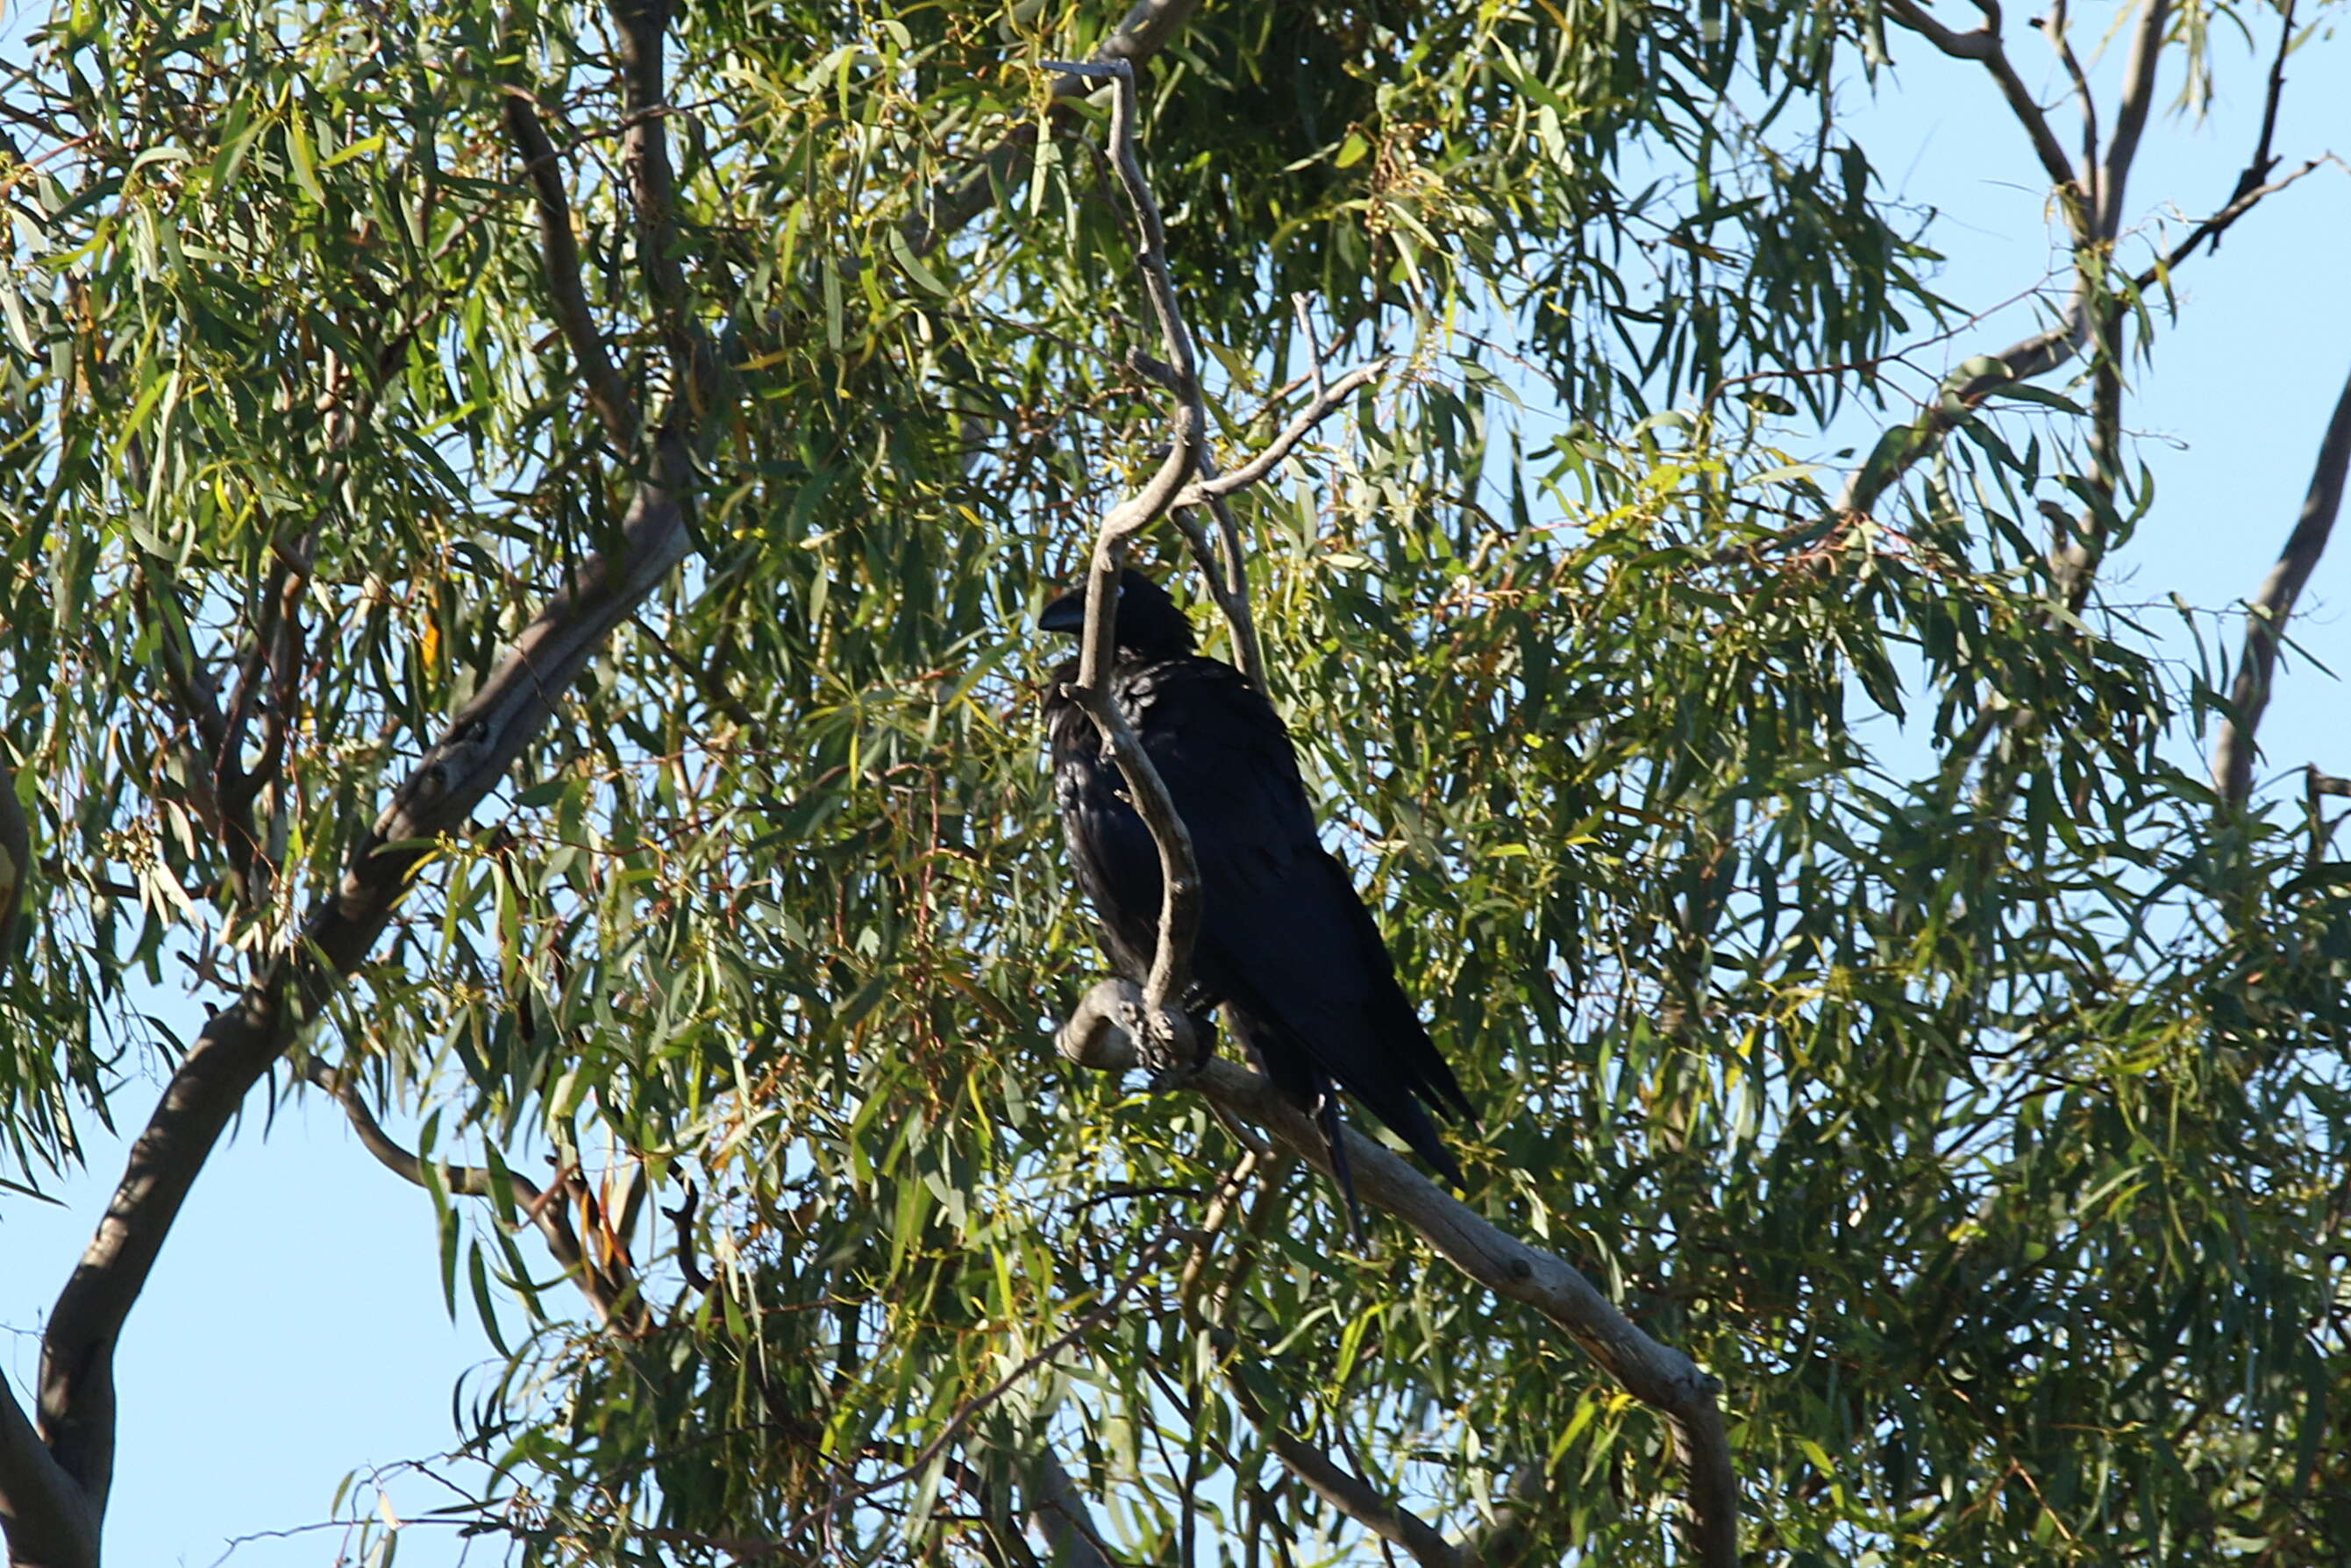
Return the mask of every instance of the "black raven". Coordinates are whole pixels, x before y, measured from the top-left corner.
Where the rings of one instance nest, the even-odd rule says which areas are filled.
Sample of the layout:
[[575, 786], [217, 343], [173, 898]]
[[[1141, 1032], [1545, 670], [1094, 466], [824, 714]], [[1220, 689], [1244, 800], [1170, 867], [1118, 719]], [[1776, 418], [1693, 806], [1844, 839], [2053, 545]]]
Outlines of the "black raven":
[[[1340, 862], [1322, 846], [1289, 734], [1265, 696], [1234, 666], [1198, 654], [1189, 621], [1153, 580], [1131, 569], [1123, 574], [1115, 622], [1116, 656], [1106, 674], [1113, 695], [1157, 768], [1190, 833], [1202, 883], [1201, 918], [1192, 960], [1200, 1000], [1222, 1004], [1226, 1024], [1274, 1084], [1320, 1122], [1353, 1222], [1361, 1222], [1340, 1139], [1332, 1084], [1344, 1088], [1458, 1188], [1463, 1178], [1427, 1112], [1475, 1113], [1399, 986], [1381, 935]], [[1134, 981], [1144, 979], [1155, 951], [1162, 885], [1155, 847], [1089, 716], [1065, 690], [1079, 674], [1074, 660], [1056, 670], [1045, 701], [1059, 805], [1078, 879], [1102, 918], [1113, 959]], [[1083, 587], [1050, 603], [1037, 622], [1043, 631], [1081, 633], [1086, 605]]]

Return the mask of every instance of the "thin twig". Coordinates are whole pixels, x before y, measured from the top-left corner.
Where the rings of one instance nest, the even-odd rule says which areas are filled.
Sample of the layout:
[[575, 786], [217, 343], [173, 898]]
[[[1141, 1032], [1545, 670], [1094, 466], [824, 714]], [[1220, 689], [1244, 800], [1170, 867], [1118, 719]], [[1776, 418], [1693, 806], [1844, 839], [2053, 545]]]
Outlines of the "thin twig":
[[2026, 132], [2048, 178], [2058, 192], [2076, 243], [2086, 243], [2090, 235], [2081, 173], [2076, 170], [2044, 114], [2007, 53], [2000, 30], [2000, 8], [1990, 0], [1980, 0], [1979, 6], [1987, 18], [1984, 26], [1962, 33], [1939, 22], [1915, 0], [1886, 0], [1885, 13], [1949, 57], [1979, 63], [1992, 76], [2015, 119]]
[[2080, 106], [2082, 120], [2082, 147], [2080, 166], [2089, 185], [2084, 194], [2095, 208], [2097, 200], [2096, 170], [2098, 162], [2099, 127], [2096, 101], [2085, 71], [2070, 44], [2070, 20], [2066, 0], [2055, 0], [2042, 26], [2071, 83]]
[[[1038, 121], [1030, 120], [1013, 129], [978, 158], [965, 173], [937, 184], [900, 229], [911, 250], [922, 256], [991, 205], [997, 191], [1019, 185], [1041, 131]], [[1096, 63], [1119, 62], [1136, 67], [1146, 63], [1186, 26], [1201, 0], [1137, 0], [1097, 50]], [[1063, 69], [1047, 89], [1046, 125], [1058, 126], [1076, 120], [1075, 101], [1095, 91], [1096, 72]]]
[[1094, 1307], [1011, 1369], [987, 1389], [966, 1402], [951, 1414], [936, 1435], [897, 1470], [835, 1495], [821, 1508], [787, 1525], [775, 1542], [758, 1554], [782, 1554], [790, 1549], [789, 1542], [809, 1530], [823, 1528], [845, 1506], [916, 1478], [935, 1460], [971, 1422], [1060, 1354], [1115, 1314], [1127, 1294], [1156, 1267], [1163, 1254], [1182, 1232], [1171, 1229], [1144, 1248], [1134, 1267], [1120, 1279]]
[[[560, 1198], [561, 1185], [543, 1189], [521, 1173], [507, 1167], [502, 1174], [518, 1222], [536, 1226], [554, 1258], [579, 1287], [604, 1327], [626, 1327], [632, 1316], [642, 1312], [634, 1283], [625, 1269], [609, 1261], [601, 1266], [587, 1258]], [[430, 1187], [423, 1160], [391, 1138], [358, 1092], [353, 1077], [313, 1058], [304, 1072], [309, 1082], [336, 1097], [363, 1147], [388, 1169], [416, 1186]], [[496, 1198], [501, 1173], [486, 1166], [435, 1165], [443, 1189], [454, 1196]]]
[[1353, 392], [1380, 378], [1392, 361], [1382, 359], [1346, 373], [1320, 392], [1305, 409], [1301, 410], [1266, 449], [1238, 468], [1212, 477], [1205, 476], [1184, 488], [1174, 504], [1188, 507], [1232, 495], [1261, 482], [1318, 423], [1338, 409]]

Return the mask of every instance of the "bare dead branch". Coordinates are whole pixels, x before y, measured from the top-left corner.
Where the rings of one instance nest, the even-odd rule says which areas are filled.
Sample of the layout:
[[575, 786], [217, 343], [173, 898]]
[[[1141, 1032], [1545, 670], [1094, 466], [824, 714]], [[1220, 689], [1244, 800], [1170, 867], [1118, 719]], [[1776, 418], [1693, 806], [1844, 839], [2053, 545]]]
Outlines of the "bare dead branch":
[[2119, 234], [2126, 183], [2152, 106], [2157, 75], [2169, 17], [2169, 0], [2143, 0], [2125, 70], [2125, 83], [2114, 130], [2098, 178], [2097, 237], [2110, 244]]
[[[544, 1190], [521, 1173], [507, 1168], [504, 1174], [507, 1194], [520, 1221], [536, 1226], [558, 1263], [576, 1284], [604, 1327], [624, 1327], [643, 1312], [633, 1281], [626, 1272], [593, 1263], [584, 1253], [559, 1194]], [[350, 1076], [314, 1059], [305, 1068], [308, 1082], [334, 1096], [342, 1108], [362, 1146], [385, 1167], [418, 1187], [429, 1186], [423, 1161], [386, 1134]], [[496, 1198], [500, 1175], [489, 1167], [444, 1165], [436, 1166], [444, 1189], [454, 1196]]]
[[583, 287], [580, 257], [560, 160], [545, 130], [536, 104], [523, 88], [509, 85], [500, 105], [507, 134], [531, 185], [539, 225], [542, 271], [552, 299], [557, 322], [582, 377], [584, 393], [615, 448], [624, 455], [634, 450], [642, 423], [641, 413], [609, 354]]
[[2247, 607], [2245, 643], [2231, 694], [2232, 712], [2222, 719], [2212, 751], [2212, 777], [2225, 810], [2240, 809], [2250, 796], [2257, 729], [2270, 697], [2279, 646], [2298, 597], [2325, 549], [2343, 500], [2347, 468], [2351, 468], [2351, 379], [2347, 379], [2324, 437], [2299, 517], [2277, 561]]
[[[1739, 1561], [1736, 1474], [1717, 1396], [1719, 1385], [1684, 1354], [1645, 1335], [1572, 1265], [1500, 1231], [1389, 1150], [1351, 1128], [1342, 1128], [1349, 1161], [1360, 1197], [1399, 1218], [1467, 1275], [1497, 1293], [1526, 1303], [1558, 1325], [1626, 1391], [1661, 1414], [1672, 1433], [1674, 1450], [1687, 1478], [1685, 1533], [1693, 1560], [1710, 1568], [1735, 1568]], [[1328, 1174], [1330, 1156], [1318, 1126], [1262, 1077], [1234, 1063], [1212, 1059], [1190, 1082], [1213, 1103], [1268, 1130], [1281, 1147]], [[1139, 1059], [1128, 1020], [1137, 1016], [1141, 998], [1132, 983], [1112, 978], [1093, 986], [1056, 1035], [1056, 1047], [1069, 1061], [1107, 1071], [1123, 1070]]]
[[[997, 192], [1020, 182], [1036, 147], [1040, 127], [1033, 120], [1015, 128], [980, 157], [966, 173], [935, 187], [921, 206], [906, 220], [901, 230], [911, 250], [922, 256], [990, 206]], [[1201, 0], [1137, 0], [1096, 52], [1093, 64], [1123, 63], [1138, 68], [1157, 54], [1190, 20]], [[1072, 101], [1096, 91], [1095, 78], [1088, 72], [1064, 69], [1050, 83], [1046, 120], [1055, 128], [1076, 122]]]
[[1137, 228], [1136, 264], [1165, 350], [1165, 380], [1175, 398], [1167, 453], [1144, 488], [1111, 510], [1098, 529], [1090, 564], [1087, 605], [1076, 694], [1117, 758], [1138, 811], [1153, 835], [1161, 862], [1163, 898], [1158, 939], [1145, 992], [1151, 1012], [1142, 1025], [1162, 1073], [1192, 1058], [1188, 1023], [1173, 1005], [1185, 992], [1199, 912], [1198, 872], [1190, 837], [1155, 766], [1117, 706], [1106, 677], [1113, 656], [1118, 584], [1127, 548], [1135, 535], [1167, 514], [1197, 465], [1205, 446], [1207, 423], [1192, 337], [1177, 306], [1160, 215], [1147, 183], [1134, 142], [1136, 91], [1133, 68], [1122, 59], [1107, 63], [1050, 63], [1049, 68], [1112, 78], [1113, 96], [1109, 151]]

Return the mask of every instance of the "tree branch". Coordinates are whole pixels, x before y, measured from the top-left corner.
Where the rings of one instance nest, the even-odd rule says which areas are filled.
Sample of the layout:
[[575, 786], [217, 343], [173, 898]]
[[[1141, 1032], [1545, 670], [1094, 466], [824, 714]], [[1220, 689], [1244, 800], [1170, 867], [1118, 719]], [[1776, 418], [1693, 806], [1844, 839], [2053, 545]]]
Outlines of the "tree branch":
[[[965, 174], [937, 184], [901, 228], [909, 247], [918, 256], [926, 256], [936, 245], [985, 211], [995, 199], [995, 191], [1019, 183], [1037, 144], [1039, 127], [1033, 120], [1014, 129], [981, 156]], [[1137, 68], [1155, 57], [1190, 20], [1201, 0], [1137, 0], [1095, 54], [1093, 65], [1123, 64]], [[1071, 101], [1094, 92], [1097, 71], [1063, 68], [1049, 88], [1048, 121], [1057, 126], [1067, 123]]]
[[11, 759], [12, 747], [0, 739], [0, 980], [4, 982], [19, 946], [19, 925], [26, 893], [37, 868], [31, 843], [30, 824], [16, 794], [15, 768]]
[[[624, 455], [634, 451], [642, 423], [641, 413], [610, 356], [588, 301], [581, 278], [580, 260], [559, 158], [547, 134], [533, 99], [523, 87], [509, 84], [500, 105], [507, 133], [533, 190], [539, 227], [542, 270], [550, 293], [557, 322], [582, 377], [584, 392], [615, 448]], [[519, 51], [518, 38], [509, 46]]]
[[2070, 44], [2070, 20], [2066, 0], [2055, 0], [2042, 26], [2070, 82], [2080, 107], [2082, 121], [2082, 146], [2079, 165], [2088, 184], [2084, 195], [2095, 205], [2097, 198], [2096, 176], [2099, 140], [2099, 129], [2096, 101], [2086, 75]]
[[99, 1521], [87, 1495], [60, 1467], [16, 1401], [5, 1378], [0, 1378], [0, 1542], [5, 1542], [7, 1563], [31, 1568], [97, 1568], [99, 1558]]
[[45, 1334], [39, 1406], [40, 1430], [57, 1461], [101, 1514], [110, 1479], [113, 1442], [112, 1349], [187, 1193], [229, 1119], [340, 982], [364, 960], [417, 871], [444, 835], [457, 833], [517, 755], [543, 729], [555, 703], [603, 646], [610, 633], [684, 556], [687, 538], [681, 498], [692, 463], [682, 434], [665, 430], [655, 447], [653, 474], [640, 487], [613, 552], [590, 555], [569, 587], [542, 612], [410, 775], [353, 853], [338, 889], [308, 917], [297, 946], [269, 962], [232, 1004], [213, 1016], [179, 1065], [138, 1140], [95, 1238], [60, 1294]]
[[2186, 237], [2167, 253], [2160, 265], [2142, 270], [2134, 279], [2134, 287], [2143, 291], [2158, 284], [2168, 273], [2190, 258], [2199, 246], [2216, 242], [2219, 236], [2267, 196], [2286, 188], [2334, 159], [2330, 155], [2309, 159], [2285, 176], [2267, 183], [2249, 183], [2247, 179], [2254, 166], [2251, 165], [2241, 178], [2236, 194], [2220, 209], [2199, 223]]
[[1523, 1561], [1533, 1542], [1536, 1512], [1554, 1488], [1551, 1469], [1539, 1461], [1521, 1466], [1494, 1507], [1492, 1521], [1459, 1543], [1465, 1561], [1487, 1568], [1513, 1568]]
[[2085, 175], [2076, 171], [2057, 135], [2008, 56], [2000, 32], [2001, 12], [1995, 0], [1977, 0], [1986, 18], [1984, 26], [1963, 34], [1938, 22], [1917, 0], [1885, 0], [1885, 13], [1949, 57], [1978, 62], [1993, 77], [2018, 123], [2024, 129], [2052, 184], [2056, 187], [2071, 230], [2079, 244], [2089, 237], [2084, 200]]
[[[643, 1314], [643, 1304], [632, 1276], [623, 1265], [608, 1270], [586, 1257], [562, 1202], [560, 1189], [544, 1190], [524, 1175], [509, 1168], [505, 1171], [506, 1192], [521, 1218], [538, 1228], [550, 1252], [582, 1292], [602, 1327], [628, 1331]], [[307, 1081], [333, 1095], [343, 1108], [362, 1146], [388, 1169], [418, 1187], [429, 1186], [423, 1161], [387, 1134], [349, 1076], [313, 1058], [306, 1066]], [[444, 1189], [454, 1196], [496, 1198], [499, 1174], [486, 1166], [439, 1166]]]
[[1354, 392], [1375, 380], [1385, 371], [1391, 361], [1384, 358], [1350, 371], [1319, 391], [1311, 403], [1291, 420], [1266, 449], [1234, 470], [1219, 475], [1204, 475], [1180, 491], [1174, 505], [1183, 507], [1226, 497], [1262, 481], [1320, 422], [1337, 410]]
[[1943, 437], [1975, 413], [1988, 398], [2006, 385], [2035, 379], [2072, 361], [2089, 336], [2089, 316], [2078, 294], [2061, 323], [2011, 345], [1998, 355], [1965, 361], [1911, 423], [1885, 432], [1868, 461], [1850, 474], [1834, 508], [1840, 513], [1866, 512], [1911, 467], [1933, 452]]
[[[1885, 433], [1878, 446], [1890, 459], [1881, 464], [1876, 457], [1849, 475], [1835, 507], [1839, 512], [1865, 512], [1904, 474], [2002, 386], [2040, 378], [2071, 362], [2091, 337], [2091, 314], [2078, 289], [2061, 321], [1991, 357], [1964, 361], [1912, 423]], [[2140, 292], [2157, 286], [2203, 246], [2214, 241], [2268, 196], [2286, 188], [2334, 159], [2330, 156], [2311, 159], [2278, 180], [2249, 186], [2241, 174], [2237, 195], [2200, 222], [2158, 263], [2141, 271], [2131, 283]]]
[[1259, 1403], [1228, 1361], [1224, 1371], [1228, 1390], [1246, 1416], [1256, 1426], [1282, 1466], [1327, 1503], [1390, 1544], [1404, 1548], [1422, 1568], [1476, 1568], [1476, 1560], [1465, 1558], [1437, 1529], [1406, 1508], [1382, 1496], [1369, 1481], [1337, 1462], [1327, 1453], [1292, 1434]]
[[1194, 1057], [1188, 1023], [1174, 1005], [1185, 992], [1199, 909], [1199, 875], [1188, 831], [1153, 762], [1116, 704], [1106, 676], [1114, 654], [1118, 583], [1128, 545], [1138, 533], [1166, 514], [1198, 467], [1207, 425], [1192, 337], [1177, 307], [1160, 214], [1148, 187], [1134, 143], [1136, 93], [1133, 68], [1123, 60], [1102, 64], [1052, 64], [1051, 69], [1112, 78], [1114, 91], [1109, 151], [1139, 233], [1136, 262], [1166, 356], [1163, 380], [1175, 396], [1170, 441], [1159, 468], [1139, 492], [1113, 509], [1097, 530], [1090, 565], [1086, 615], [1075, 695], [1112, 750], [1160, 855], [1163, 895], [1158, 940], [1144, 993], [1148, 1011], [1140, 1024], [1157, 1072], [1164, 1074]]
[[[1557, 1324], [1625, 1390], [1666, 1418], [1687, 1482], [1685, 1534], [1693, 1561], [1711, 1568], [1736, 1568], [1738, 1562], [1737, 1478], [1717, 1396], [1719, 1385], [1682, 1354], [1646, 1336], [1570, 1264], [1500, 1231], [1384, 1146], [1343, 1124], [1347, 1156], [1360, 1197], [1401, 1219], [1464, 1273], [1497, 1293], [1528, 1304]], [[1190, 1082], [1213, 1103], [1268, 1130], [1281, 1146], [1328, 1174], [1330, 1156], [1319, 1127], [1261, 1076], [1231, 1062], [1211, 1059]], [[1141, 1000], [1131, 982], [1111, 978], [1094, 986], [1057, 1035], [1056, 1047], [1069, 1061], [1112, 1071], [1133, 1066], [1138, 1058], [1129, 1023]]]
[[1049, 1447], [1040, 1444], [1029, 1460], [1029, 1521], [1046, 1540], [1055, 1568], [1119, 1568], [1106, 1549], [1085, 1500]]
[[2118, 235], [2126, 183], [2152, 105], [2157, 74], [2169, 16], [2169, 0], [2142, 0], [2137, 26], [2134, 30], [2131, 51], [2125, 68], [2125, 84], [2114, 131], [2098, 180], [2097, 237], [2110, 243]]
[[674, 173], [669, 157], [664, 121], [673, 111], [665, 100], [664, 50], [670, 0], [611, 0], [611, 13], [617, 30], [622, 84], [623, 165], [636, 214], [638, 259], [679, 387], [679, 403], [699, 414], [716, 401], [718, 368], [706, 333], [694, 317], [692, 294], [684, 270], [677, 215]]
[[2270, 697], [2279, 646], [2297, 599], [2325, 548], [2343, 501], [2347, 466], [2351, 468], [2351, 379], [2347, 379], [2327, 427], [2297, 522], [2275, 564], [2247, 608], [2245, 645], [2230, 696], [2232, 712], [2222, 719], [2212, 753], [2212, 777], [2225, 810], [2240, 809], [2250, 796], [2257, 729]]

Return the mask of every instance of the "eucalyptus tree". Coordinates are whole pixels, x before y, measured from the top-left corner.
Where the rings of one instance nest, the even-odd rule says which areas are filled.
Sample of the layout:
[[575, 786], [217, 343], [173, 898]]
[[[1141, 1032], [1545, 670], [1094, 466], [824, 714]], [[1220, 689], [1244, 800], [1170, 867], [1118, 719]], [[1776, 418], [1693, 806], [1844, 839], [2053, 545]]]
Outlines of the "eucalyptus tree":
[[[6, 783], [0, 792], [0, 1110], [12, 1192], [67, 1169], [88, 1117], [147, 1115], [111, 1207], [47, 1322], [37, 1386], [0, 1389], [0, 1519], [16, 1564], [94, 1565], [110, 1505], [116, 1340], [224, 1126], [279, 1095], [326, 1093], [442, 1219], [444, 1276], [511, 1364], [456, 1439], [491, 1479], [446, 1516], [535, 1563], [764, 1560], [1649, 1562], [2339, 1561], [2351, 1548], [2342, 1246], [2350, 910], [2317, 768], [2299, 813], [2254, 798], [2249, 763], [2280, 637], [2340, 507], [2350, 399], [2227, 682], [2172, 667], [2100, 589], [2153, 498], [2130, 457], [2133, 358], [2203, 249], [2326, 164], [2262, 131], [2232, 190], [2131, 193], [2168, 79], [2208, 90], [2229, 27], [2262, 40], [2249, 81], [2276, 105], [2290, 46], [2335, 47], [2310, 15], [2141, 0], [2094, 19], [1869, 5], [1206, 6], [464, 4], [150, 0], [55, 9], [6, 90], [9, 255], [0, 399]], [[1359, 1247], [1311, 1170], [1313, 1135], [1235, 1064], [1152, 1092], [1119, 1067], [1178, 1024], [1181, 908], [1151, 986], [1104, 986], [1054, 840], [1028, 619], [1052, 583], [1127, 550], [1199, 561], [1229, 648], [1280, 705], [1407, 979], [1478, 1103], [1458, 1201], [1358, 1142], [1373, 1228]], [[1970, 344], [1971, 302], [1938, 297], [1931, 218], [1887, 204], [1837, 95], [1935, 53], [1969, 64], [2052, 213], [2046, 326], [2017, 344]], [[1803, 464], [1857, 420], [1883, 430], [1834, 481]], [[204, 1001], [188, 1039], [143, 1015], [160, 984]], [[2076, 51], [2112, 22], [2124, 65], [2103, 87]]]

